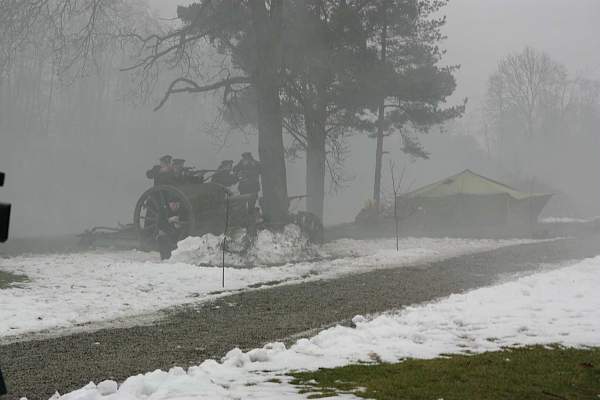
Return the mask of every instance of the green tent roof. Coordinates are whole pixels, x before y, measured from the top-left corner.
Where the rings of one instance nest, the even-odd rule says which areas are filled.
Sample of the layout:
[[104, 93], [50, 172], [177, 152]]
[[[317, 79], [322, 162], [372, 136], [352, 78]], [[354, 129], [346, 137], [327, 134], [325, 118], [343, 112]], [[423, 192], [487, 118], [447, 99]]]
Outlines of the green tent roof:
[[422, 197], [436, 198], [459, 194], [487, 195], [496, 194], [506, 194], [515, 199], [523, 199], [531, 197], [548, 196], [548, 194], [540, 193], [527, 193], [521, 192], [509, 186], [477, 174], [469, 170], [466, 170], [460, 173], [428, 185], [404, 195], [409, 198]]

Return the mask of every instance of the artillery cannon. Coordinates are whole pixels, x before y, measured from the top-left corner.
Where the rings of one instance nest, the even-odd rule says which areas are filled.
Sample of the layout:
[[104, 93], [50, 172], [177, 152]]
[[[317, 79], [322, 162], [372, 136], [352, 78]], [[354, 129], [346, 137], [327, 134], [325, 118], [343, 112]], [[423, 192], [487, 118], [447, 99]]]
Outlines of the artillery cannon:
[[[255, 206], [257, 199], [257, 194], [234, 195], [225, 187], [217, 183], [209, 182], [191, 182], [187, 181], [164, 185], [156, 185], [143, 192], [134, 207], [133, 224], [123, 225], [118, 228], [95, 227], [79, 235], [81, 245], [91, 246], [108, 243], [115, 247], [121, 247], [125, 244], [145, 250], [157, 250], [159, 232], [169, 226], [175, 228], [169, 230], [168, 234], [173, 235], [172, 240], [176, 242], [188, 236], [199, 236], [209, 233], [218, 235], [225, 231], [226, 225], [232, 228], [246, 228], [249, 233], [269, 227], [261, 218], [260, 213]], [[296, 223], [313, 242], [321, 242], [323, 238], [323, 227], [319, 218], [308, 212], [298, 212], [289, 216], [287, 223]], [[306, 196], [293, 196], [290, 200], [298, 199]]]
[[[219, 234], [224, 233], [227, 216], [229, 226], [239, 227], [256, 224], [256, 214], [254, 208], [256, 200], [256, 195], [242, 195], [232, 196], [227, 188], [216, 183], [199, 183], [197, 184], [169, 185], [160, 185], [150, 188], [141, 195], [135, 207], [134, 214], [134, 225], [143, 248], [156, 249], [156, 238], [170, 218], [176, 217], [172, 224], [177, 227], [178, 240], [191, 235], [200, 236], [208, 233]], [[176, 209], [171, 209], [171, 204], [176, 204]]]

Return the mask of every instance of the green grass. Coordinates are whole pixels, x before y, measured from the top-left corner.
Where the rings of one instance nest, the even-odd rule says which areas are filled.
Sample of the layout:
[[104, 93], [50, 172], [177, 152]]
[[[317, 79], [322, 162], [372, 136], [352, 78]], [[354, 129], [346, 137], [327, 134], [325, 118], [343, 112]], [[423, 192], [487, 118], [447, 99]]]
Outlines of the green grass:
[[17, 275], [9, 273], [4, 271], [0, 271], [0, 289], [4, 289], [9, 287], [11, 284], [23, 282], [27, 281], [27, 277], [23, 275]]
[[339, 393], [353, 393], [360, 397], [378, 399], [435, 400], [467, 400], [471, 399], [484, 400], [561, 400], [600, 399], [600, 348], [588, 349], [575, 349], [531, 347], [467, 356], [455, 356], [430, 360], [408, 360], [396, 364], [354, 365], [332, 369], [324, 369], [314, 372], [293, 374], [294, 384], [299, 385], [302, 393], [310, 393], [312, 398], [332, 397]]

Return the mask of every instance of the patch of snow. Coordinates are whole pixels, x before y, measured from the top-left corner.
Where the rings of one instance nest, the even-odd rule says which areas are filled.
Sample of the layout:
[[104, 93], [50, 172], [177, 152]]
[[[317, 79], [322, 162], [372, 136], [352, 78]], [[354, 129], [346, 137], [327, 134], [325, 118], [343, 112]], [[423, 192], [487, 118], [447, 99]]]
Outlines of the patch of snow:
[[[436, 261], [460, 255], [490, 250], [505, 246], [530, 242], [523, 240], [407, 239], [400, 240], [400, 251], [395, 250], [395, 240], [339, 240], [322, 246], [319, 251], [324, 260], [306, 261], [271, 267], [238, 268], [225, 267], [225, 289], [221, 285], [221, 269], [195, 264], [213, 263], [218, 240], [208, 235], [201, 238], [202, 246], [193, 240], [184, 243], [180, 255], [186, 262], [171, 261], [165, 262], [157, 261], [157, 254], [134, 251], [77, 253], [58, 255], [31, 255], [0, 259], [0, 270], [28, 276], [28, 281], [0, 291], [0, 342], [20, 340], [23, 334], [42, 331], [42, 336], [65, 334], [72, 330], [92, 330], [99, 324], [104, 327], [116, 320], [117, 327], [125, 320], [135, 321], [141, 315], [151, 314], [168, 307], [199, 302], [225, 295], [225, 291], [248, 290], [261, 284], [277, 282], [282, 284], [317, 279], [331, 279], [347, 274], [363, 272], [380, 268], [394, 268]], [[255, 259], [270, 263], [295, 257], [294, 249], [285, 244], [272, 245], [277, 236], [259, 236], [260, 245], [254, 254]], [[287, 238], [297, 238], [294, 232], [289, 232]], [[228, 254], [226, 260], [228, 266], [233, 256]]]
[[97, 391], [103, 396], [109, 395], [117, 392], [118, 387], [118, 383], [112, 380], [107, 380], [100, 382], [96, 387]]
[[[241, 229], [235, 231], [233, 235], [227, 237], [226, 248], [233, 250], [226, 252], [227, 265], [231, 266], [244, 267], [279, 265], [311, 259], [319, 256], [318, 248], [310, 243], [308, 239], [297, 225], [290, 224], [285, 226], [283, 232], [272, 232], [268, 230], [262, 230], [258, 232], [254, 245], [250, 247], [246, 253], [240, 254], [244, 249], [245, 231]], [[173, 253], [171, 262], [211, 266], [220, 266], [222, 262], [222, 249], [223, 235], [216, 236], [211, 234], [207, 234], [201, 237], [189, 237], [179, 242], [178, 247]]]
[[[370, 318], [354, 317], [355, 328], [338, 326], [323, 331], [309, 339], [300, 339], [288, 349], [283, 343], [270, 343], [261, 348], [243, 352], [237, 348], [230, 351], [220, 361], [208, 360], [187, 370], [176, 367], [167, 372], [159, 370], [126, 379], [113, 394], [103, 395], [103, 390], [91, 383], [83, 388], [59, 397], [63, 400], [187, 399], [304, 399], [285, 374], [292, 370], [311, 370], [335, 367], [358, 362], [398, 362], [406, 358], [428, 359], [451, 353], [482, 352], [498, 350], [506, 346], [518, 346], [538, 344], [557, 344], [576, 347], [600, 346], [600, 262], [600, 256], [560, 269], [527, 276], [514, 281], [451, 296], [436, 302], [414, 306]], [[350, 394], [344, 394], [339, 398], [355, 398]]]
[[541, 223], [551, 224], [558, 223], [587, 223], [595, 221], [600, 220], [600, 216], [596, 216], [598, 217], [587, 218], [559, 217], [549, 217], [543, 218], [538, 221]]

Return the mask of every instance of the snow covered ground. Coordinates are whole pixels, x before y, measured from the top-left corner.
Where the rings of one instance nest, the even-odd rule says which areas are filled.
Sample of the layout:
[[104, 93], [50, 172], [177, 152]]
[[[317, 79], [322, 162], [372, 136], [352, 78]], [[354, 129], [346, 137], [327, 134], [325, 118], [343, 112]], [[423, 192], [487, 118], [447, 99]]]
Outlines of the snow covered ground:
[[[43, 334], [62, 334], [81, 329], [92, 329], [100, 324], [135, 324], [157, 317], [156, 312], [167, 307], [207, 300], [224, 294], [221, 284], [221, 268], [193, 265], [193, 261], [207, 262], [206, 255], [221, 254], [198, 247], [197, 243], [174, 257], [175, 261], [159, 262], [156, 254], [133, 251], [109, 252], [93, 252], [57, 255], [34, 255], [0, 259], [0, 270], [29, 276], [30, 281], [0, 291], [0, 342], [17, 340], [25, 333], [46, 330]], [[304, 280], [334, 278], [345, 274], [362, 272], [377, 268], [401, 267], [527, 242], [520, 240], [419, 239], [400, 240], [400, 251], [396, 252], [394, 240], [341, 240], [327, 244], [317, 250], [321, 260], [296, 262], [273, 267], [259, 266], [252, 268], [225, 268], [225, 291], [252, 289], [263, 283], [286, 283]], [[257, 260], [271, 262], [294, 258], [294, 250], [285, 243], [266, 238], [266, 244], [257, 250]]]
[[600, 216], [596, 216], [596, 217], [589, 218], [585, 218], [561, 217], [552, 217], [540, 218], [539, 222], [548, 224], [565, 223], [587, 223], [596, 221], [600, 220]]
[[[114, 381], [105, 381], [96, 385], [92, 383], [81, 389], [58, 398], [62, 400], [181, 399], [262, 399], [303, 398], [284, 375], [291, 370], [314, 370], [321, 367], [333, 367], [359, 362], [371, 362], [378, 360], [394, 363], [406, 358], [433, 358], [441, 354], [494, 351], [506, 346], [517, 346], [537, 344], [561, 344], [567, 346], [600, 346], [600, 256], [561, 268], [535, 274], [495, 286], [478, 289], [464, 294], [454, 295], [433, 303], [418, 305], [370, 318], [354, 317], [355, 328], [337, 326], [323, 331], [310, 339], [301, 339], [288, 349], [281, 343], [272, 343], [245, 353], [237, 349], [231, 350], [221, 361], [209, 360], [187, 370], [175, 367], [169, 371], [157, 371], [131, 377], [119, 386]], [[350, 393], [336, 398], [355, 398]]]

